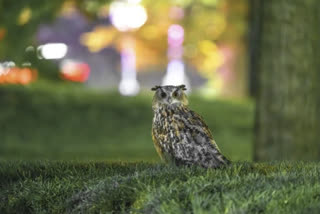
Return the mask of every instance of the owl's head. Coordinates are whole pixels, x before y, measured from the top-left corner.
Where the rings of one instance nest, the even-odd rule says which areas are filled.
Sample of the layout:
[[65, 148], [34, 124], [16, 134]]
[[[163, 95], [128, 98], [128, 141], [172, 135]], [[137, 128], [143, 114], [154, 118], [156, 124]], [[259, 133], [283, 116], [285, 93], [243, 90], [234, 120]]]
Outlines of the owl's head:
[[152, 108], [154, 109], [158, 108], [163, 105], [171, 106], [188, 105], [187, 95], [183, 92], [187, 89], [185, 85], [174, 86], [168, 85], [166, 86], [156, 86], [151, 89], [151, 90], [156, 92], [153, 98]]

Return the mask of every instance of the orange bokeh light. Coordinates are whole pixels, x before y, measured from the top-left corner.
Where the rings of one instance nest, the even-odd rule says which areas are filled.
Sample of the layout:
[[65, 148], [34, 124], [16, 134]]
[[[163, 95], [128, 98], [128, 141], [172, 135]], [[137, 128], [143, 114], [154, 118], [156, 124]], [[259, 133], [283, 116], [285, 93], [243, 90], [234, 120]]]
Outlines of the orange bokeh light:
[[0, 73], [0, 84], [17, 84], [26, 85], [36, 80], [37, 78], [37, 69], [25, 68], [12, 67], [14, 68], [9, 68], [4, 72]]

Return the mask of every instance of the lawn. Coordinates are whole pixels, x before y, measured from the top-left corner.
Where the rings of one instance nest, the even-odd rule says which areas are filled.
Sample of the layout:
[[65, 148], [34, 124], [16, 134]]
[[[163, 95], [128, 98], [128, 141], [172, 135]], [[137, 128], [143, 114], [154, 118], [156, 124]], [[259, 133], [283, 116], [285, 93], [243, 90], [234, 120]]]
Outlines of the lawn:
[[[61, 160], [140, 161], [159, 161], [151, 139], [151, 127], [153, 114], [151, 108], [152, 93], [148, 91], [137, 97], [122, 97], [116, 92], [102, 92], [87, 90], [85, 88], [72, 86], [44, 84], [38, 84], [29, 86], [0, 86], [0, 160]], [[231, 101], [215, 99], [208, 100], [194, 94], [190, 96], [190, 107], [201, 114], [213, 132], [214, 137], [223, 153], [233, 160], [251, 160], [252, 154], [252, 144], [253, 104], [247, 101]]]
[[306, 163], [302, 162], [294, 163], [285, 162], [277, 163], [253, 164], [244, 162], [240, 163], [235, 163], [230, 167], [224, 169], [208, 170], [197, 168], [177, 168], [161, 164], [151, 163], [68, 162], [41, 161], [31, 162], [11, 162], [1, 161], [0, 166], [0, 213], [115, 213], [163, 213], [167, 214], [190, 213], [320, 213], [320, 165], [316, 163]]

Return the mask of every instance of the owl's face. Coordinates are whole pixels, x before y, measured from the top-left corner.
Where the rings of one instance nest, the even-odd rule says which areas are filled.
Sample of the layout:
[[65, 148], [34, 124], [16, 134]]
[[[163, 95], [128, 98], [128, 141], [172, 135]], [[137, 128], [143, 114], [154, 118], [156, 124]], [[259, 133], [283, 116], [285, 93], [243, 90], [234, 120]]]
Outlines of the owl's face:
[[186, 90], [185, 85], [176, 86], [172, 86], [168, 85], [169, 86], [156, 86], [150, 90], [156, 91], [155, 92], [155, 94], [153, 98], [152, 108], [154, 109], [158, 108], [162, 105], [174, 106], [174, 105], [178, 106], [179, 105], [188, 105], [188, 102], [186, 94], [185, 95], [184, 90]]

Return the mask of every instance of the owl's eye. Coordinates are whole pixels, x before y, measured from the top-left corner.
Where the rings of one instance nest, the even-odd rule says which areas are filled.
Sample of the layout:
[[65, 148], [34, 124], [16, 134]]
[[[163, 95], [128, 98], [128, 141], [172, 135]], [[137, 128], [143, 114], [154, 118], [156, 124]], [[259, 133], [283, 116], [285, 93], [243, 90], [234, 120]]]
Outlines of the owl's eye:
[[161, 92], [160, 96], [162, 97], [160, 98], [165, 98], [166, 97], [166, 93], [165, 92]]
[[172, 96], [175, 98], [177, 98], [179, 94], [178, 93], [176, 90], [175, 92], [173, 92]]

